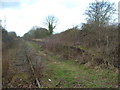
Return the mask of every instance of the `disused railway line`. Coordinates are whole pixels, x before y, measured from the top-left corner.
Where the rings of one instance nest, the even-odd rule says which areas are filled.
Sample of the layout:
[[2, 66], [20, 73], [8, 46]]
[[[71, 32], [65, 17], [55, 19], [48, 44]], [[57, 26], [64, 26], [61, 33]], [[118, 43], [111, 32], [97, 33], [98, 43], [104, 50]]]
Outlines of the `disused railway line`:
[[29, 64], [31, 68], [31, 70], [35, 79], [36, 85], [37, 83], [38, 88], [41, 88], [40, 81], [39, 81], [37, 76], [36, 78], [35, 70], [34, 66], [31, 61], [31, 59], [26, 53], [26, 57]]
[[[42, 65], [38, 63], [42, 63], [41, 60], [41, 56], [37, 55], [37, 54], [33, 47], [29, 45], [30, 44], [24, 41], [25, 40], [20, 40], [20, 41], [16, 43], [16, 46], [18, 47], [14, 47], [14, 56], [13, 54], [11, 58], [11, 56], [6, 56], [9, 58], [7, 58], [10, 62], [8, 71], [10, 74], [11, 75], [6, 75], [5, 79], [6, 78], [3, 82], [3, 88], [41, 88], [41, 83], [39, 79], [41, 76], [40, 77], [41, 73], [41, 69], [38, 68], [39, 65]], [[7, 77], [10, 79], [7, 81], [5, 80], [7, 80], [6, 76]]]
[[[40, 85], [39, 76], [37, 75], [39, 72], [36, 72], [36, 68], [35, 68], [36, 66], [35, 66], [36, 64], [34, 63], [36, 61], [36, 59], [35, 59], [36, 56], [35, 54], [36, 52], [34, 52], [34, 50], [32, 50], [32, 48], [29, 46], [28, 43], [25, 43], [25, 51], [24, 51], [25, 53], [24, 53], [26, 58], [26, 60], [28, 63], [30, 67], [30, 69], [31, 70], [30, 73], [32, 73], [31, 77], [32, 76], [33, 80], [35, 80], [35, 81], [31, 81], [35, 83], [35, 84], [38, 88], [41, 88], [41, 84]], [[25, 42], [24, 39], [23, 42]], [[37, 59], [37, 61], [40, 59]], [[35, 57], [33, 58], [33, 56]], [[35, 56], [34, 55], [35, 55]]]

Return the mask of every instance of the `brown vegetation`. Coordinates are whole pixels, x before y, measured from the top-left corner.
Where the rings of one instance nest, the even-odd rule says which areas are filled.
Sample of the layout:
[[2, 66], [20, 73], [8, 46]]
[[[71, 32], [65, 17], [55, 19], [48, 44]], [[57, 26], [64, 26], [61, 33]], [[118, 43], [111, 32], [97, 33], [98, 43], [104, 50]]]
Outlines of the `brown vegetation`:
[[113, 26], [101, 27], [97, 28], [93, 26], [93, 27], [89, 28], [91, 27], [83, 28], [82, 30], [76, 29], [70, 29], [66, 31], [61, 33], [62, 34], [57, 34], [45, 39], [43, 47], [48, 50], [54, 52], [56, 54], [58, 54], [67, 59], [75, 60], [75, 61], [80, 63], [81, 64], [85, 64], [89, 63], [91, 65], [95, 66], [99, 65], [110, 66], [120, 67], [118, 65], [117, 48], [118, 50], [118, 33], [117, 26]]
[[[10, 61], [8, 60], [10, 60], [12, 56], [11, 57], [12, 54], [13, 53], [15, 52], [13, 52], [11, 53], [10, 51], [8, 50], [14, 48], [16, 44], [15, 45], [16, 42], [15, 37], [16, 39], [16, 35], [15, 32], [12, 36], [12, 33], [8, 33], [5, 29], [2, 29], [2, 69], [3, 73], [2, 71], [3, 75], [2, 73], [3, 76], [7, 75], [8, 69], [9, 69]], [[9, 34], [10, 34], [10, 35], [9, 36]]]

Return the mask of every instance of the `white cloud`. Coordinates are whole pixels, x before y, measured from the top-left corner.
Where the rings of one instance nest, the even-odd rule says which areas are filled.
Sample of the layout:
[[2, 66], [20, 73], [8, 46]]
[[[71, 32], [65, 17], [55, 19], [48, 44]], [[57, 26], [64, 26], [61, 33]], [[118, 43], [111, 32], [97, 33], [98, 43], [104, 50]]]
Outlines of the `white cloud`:
[[20, 0], [21, 4], [21, 7], [18, 9], [13, 9], [7, 8], [3, 10], [0, 10], [0, 13], [3, 13], [1, 14], [0, 15], [0, 19], [4, 20], [4, 15], [6, 15], [7, 22], [6, 20], [7, 26], [7, 30], [10, 31], [15, 31], [18, 35], [22, 36], [25, 33], [29, 31], [32, 26], [39, 26], [44, 27], [42, 23], [46, 16], [50, 15], [54, 15], [59, 19], [59, 23], [57, 28], [53, 31], [58, 32], [60, 32], [67, 29], [68, 28], [72, 27], [72, 25], [77, 25], [83, 22], [85, 22], [85, 16], [83, 14], [85, 10], [89, 3], [89, 2], [94, 1], [94, 0], [87, 0], [81, 1], [83, 0]]

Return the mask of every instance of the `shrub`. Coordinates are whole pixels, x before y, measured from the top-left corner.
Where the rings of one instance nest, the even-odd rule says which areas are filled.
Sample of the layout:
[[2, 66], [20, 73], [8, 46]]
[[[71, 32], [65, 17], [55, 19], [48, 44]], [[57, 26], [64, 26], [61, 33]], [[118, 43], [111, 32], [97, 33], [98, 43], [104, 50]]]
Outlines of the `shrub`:
[[[44, 42], [44, 48], [53, 52], [56, 54], [60, 54], [64, 57], [68, 59], [73, 59], [79, 61], [79, 63], [80, 63], [84, 64], [88, 62], [92, 62], [95, 66], [96, 65], [104, 64], [108, 66], [109, 65], [114, 65], [114, 67], [116, 62], [117, 64], [117, 59], [115, 58], [117, 54], [116, 52], [116, 48], [118, 48], [118, 31], [116, 26], [112, 26], [112, 25], [110, 26], [102, 27], [96, 28], [98, 27], [92, 27], [90, 28], [86, 27], [82, 30], [76, 29], [72, 29], [66, 30], [66, 31], [59, 34], [54, 35], [45, 39]], [[85, 51], [86, 52], [79, 51], [78, 53], [77, 49], [80, 49]], [[70, 47], [74, 47], [73, 49]], [[114, 54], [111, 53], [115, 52], [114, 53]], [[75, 48], [76, 46], [76, 50]]]

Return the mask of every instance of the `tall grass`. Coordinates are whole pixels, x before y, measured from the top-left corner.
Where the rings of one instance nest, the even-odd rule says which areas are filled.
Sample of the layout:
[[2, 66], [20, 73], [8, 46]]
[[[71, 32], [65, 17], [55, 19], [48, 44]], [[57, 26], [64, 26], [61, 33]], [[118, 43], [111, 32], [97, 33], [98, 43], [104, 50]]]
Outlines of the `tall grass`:
[[2, 74], [3, 76], [7, 75], [7, 74], [9, 67], [9, 61], [7, 53], [8, 51], [4, 48], [2, 48]]

